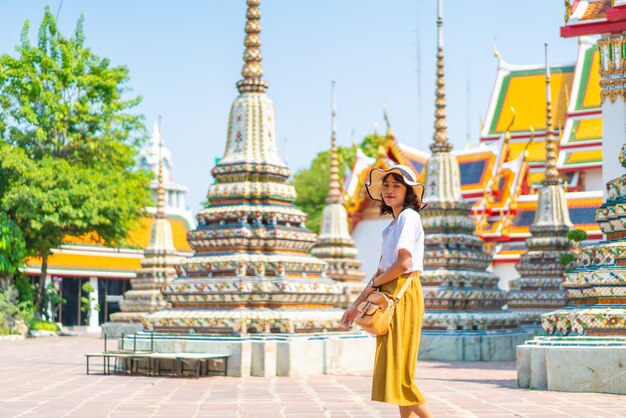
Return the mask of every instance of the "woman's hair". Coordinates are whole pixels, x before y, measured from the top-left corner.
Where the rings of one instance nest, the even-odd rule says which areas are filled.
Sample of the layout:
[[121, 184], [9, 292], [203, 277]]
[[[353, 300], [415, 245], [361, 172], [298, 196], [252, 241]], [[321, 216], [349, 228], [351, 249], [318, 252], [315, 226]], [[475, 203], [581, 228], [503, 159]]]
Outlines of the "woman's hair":
[[[421, 207], [420, 203], [411, 186], [407, 185], [401, 175], [393, 172], [388, 174], [383, 177], [382, 182], [384, 182], [390, 175], [398, 182], [404, 185], [406, 192], [403, 206], [403, 210], [407, 208], [410, 208], [418, 212], [420, 211]], [[382, 196], [381, 195], [380, 215], [393, 214], [393, 210], [391, 206], [386, 205]]]

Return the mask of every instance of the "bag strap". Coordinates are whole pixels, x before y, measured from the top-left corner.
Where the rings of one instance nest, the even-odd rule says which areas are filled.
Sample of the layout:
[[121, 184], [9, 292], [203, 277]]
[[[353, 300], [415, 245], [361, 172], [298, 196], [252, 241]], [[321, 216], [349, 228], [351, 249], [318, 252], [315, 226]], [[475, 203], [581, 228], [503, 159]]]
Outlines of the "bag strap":
[[403, 286], [398, 294], [395, 299], [399, 301], [407, 289], [413, 278], [413, 274], [411, 274], [405, 282]]

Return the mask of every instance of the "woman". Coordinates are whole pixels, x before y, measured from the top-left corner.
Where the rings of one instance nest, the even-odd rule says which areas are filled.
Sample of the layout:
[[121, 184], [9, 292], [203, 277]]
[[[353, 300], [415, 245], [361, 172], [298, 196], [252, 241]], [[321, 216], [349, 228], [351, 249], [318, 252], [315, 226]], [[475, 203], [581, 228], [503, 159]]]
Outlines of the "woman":
[[433, 418], [432, 413], [421, 393], [414, 382], [414, 373], [417, 359], [424, 306], [423, 295], [418, 275], [423, 269], [424, 233], [418, 212], [425, 206], [422, 201], [424, 187], [416, 181], [415, 175], [411, 169], [403, 165], [395, 165], [388, 170], [372, 169], [366, 188], [371, 198], [381, 202], [380, 211], [381, 215], [392, 214], [394, 219], [383, 231], [382, 253], [377, 271], [361, 294], [345, 312], [342, 319], [344, 325], [351, 326], [358, 313], [356, 308], [376, 288], [396, 296], [407, 280], [412, 280], [396, 307], [387, 335], [377, 337], [375, 360], [371, 400], [398, 404], [401, 418], [417, 417], [424, 418]]

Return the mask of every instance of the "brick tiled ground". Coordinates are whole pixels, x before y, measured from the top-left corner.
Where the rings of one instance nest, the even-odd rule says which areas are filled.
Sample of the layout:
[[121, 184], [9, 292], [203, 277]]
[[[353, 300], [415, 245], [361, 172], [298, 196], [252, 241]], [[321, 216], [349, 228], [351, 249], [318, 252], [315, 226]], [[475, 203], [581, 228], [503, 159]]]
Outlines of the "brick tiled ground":
[[[0, 417], [265, 417], [398, 417], [397, 407], [369, 401], [371, 377], [367, 375], [335, 376], [315, 376], [304, 378], [233, 378], [215, 377], [195, 379], [86, 375], [83, 353], [102, 350], [102, 341], [92, 337], [53, 337], [16, 341], [0, 341]], [[515, 363], [464, 363], [420, 362], [417, 370], [418, 384], [429, 400], [438, 418], [495, 417], [591, 417], [595, 418], [626, 417], [626, 396], [599, 394], [574, 394], [516, 389]]]

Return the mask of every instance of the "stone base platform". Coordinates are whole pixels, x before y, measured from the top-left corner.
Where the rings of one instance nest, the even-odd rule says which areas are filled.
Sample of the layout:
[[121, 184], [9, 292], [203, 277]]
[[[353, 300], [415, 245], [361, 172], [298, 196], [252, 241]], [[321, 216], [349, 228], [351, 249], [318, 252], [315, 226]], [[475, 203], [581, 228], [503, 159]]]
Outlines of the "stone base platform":
[[522, 329], [514, 331], [422, 331], [419, 353], [419, 360], [458, 361], [510, 361], [516, 359], [516, 347], [533, 336], [532, 331]]
[[626, 337], [581, 337], [536, 337], [517, 348], [517, 360], [518, 386], [522, 388], [574, 392], [596, 392], [626, 395]]
[[125, 348], [134, 347], [138, 350], [147, 350], [152, 349], [157, 352], [179, 352], [229, 354], [227, 376], [240, 377], [257, 376], [264, 377], [283, 376], [296, 377], [321, 374], [336, 375], [360, 372], [371, 372], [374, 363], [375, 345], [376, 339], [361, 331], [354, 332], [303, 334], [244, 334], [238, 335], [200, 334], [173, 334], [141, 332], [120, 341], [120, 349], [123, 342]]
[[122, 334], [126, 336], [131, 335], [144, 330], [144, 326], [140, 323], [128, 322], [108, 322], [101, 325], [101, 337], [104, 338], [105, 334], [107, 338], [121, 338]]

